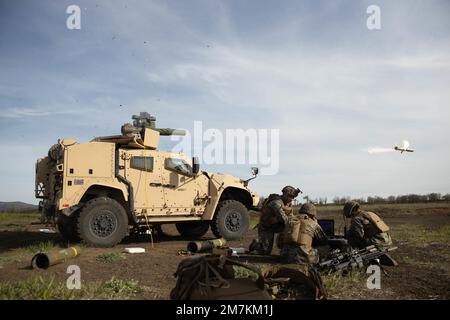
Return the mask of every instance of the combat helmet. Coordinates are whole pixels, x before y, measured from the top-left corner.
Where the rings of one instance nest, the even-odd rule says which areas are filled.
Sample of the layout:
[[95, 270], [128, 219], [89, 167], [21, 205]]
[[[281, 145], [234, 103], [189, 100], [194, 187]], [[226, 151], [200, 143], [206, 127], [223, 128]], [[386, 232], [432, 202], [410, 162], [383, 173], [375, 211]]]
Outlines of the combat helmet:
[[311, 203], [306, 203], [302, 205], [299, 211], [300, 214], [305, 214], [313, 218], [315, 218], [317, 213], [316, 207]]
[[297, 188], [290, 186], [285, 186], [282, 190], [282, 194], [285, 195], [290, 196], [294, 198], [298, 196], [299, 193], [301, 193], [301, 190]]
[[360, 205], [358, 202], [354, 201], [347, 201], [344, 205], [343, 212], [346, 218], [347, 216], [348, 218], [352, 216], [352, 212], [360, 207]]

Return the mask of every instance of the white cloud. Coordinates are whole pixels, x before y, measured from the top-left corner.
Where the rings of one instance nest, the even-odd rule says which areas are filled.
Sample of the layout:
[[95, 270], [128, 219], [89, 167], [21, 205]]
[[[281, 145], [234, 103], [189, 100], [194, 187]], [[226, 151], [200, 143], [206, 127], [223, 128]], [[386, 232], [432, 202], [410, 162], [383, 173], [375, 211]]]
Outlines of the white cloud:
[[0, 118], [12, 119], [16, 118], [31, 117], [49, 117], [57, 115], [64, 115], [77, 114], [78, 112], [73, 109], [48, 108], [34, 107], [27, 107], [23, 108], [15, 107], [0, 107]]
[[[83, 33], [62, 33], [56, 36], [53, 23], [47, 20], [42, 31], [53, 42], [44, 52], [52, 56], [57, 64], [56, 70], [30, 59], [26, 61], [27, 73], [16, 73], [13, 67], [1, 69], [9, 75], [0, 76], [0, 99], [8, 95], [17, 99], [26, 98], [26, 102], [0, 101], [3, 106], [28, 106], [0, 108], [0, 119], [38, 118], [34, 132], [40, 127], [50, 127], [56, 115], [67, 115], [71, 121], [59, 128], [62, 136], [79, 133], [83, 137], [114, 133], [132, 114], [145, 110], [158, 116], [158, 124], [171, 127], [188, 126], [196, 120], [203, 120], [207, 126], [280, 129], [281, 170], [278, 176], [259, 178], [255, 183], [256, 190], [266, 194], [288, 183], [305, 184], [305, 192], [311, 192], [318, 196], [369, 193], [417, 191], [449, 187], [445, 162], [450, 156], [446, 141], [450, 133], [450, 76], [449, 35], [433, 33], [437, 40], [432, 42], [425, 31], [436, 28], [436, 21], [429, 21], [430, 12], [442, 11], [437, 4], [418, 3], [410, 15], [404, 14], [402, 5], [383, 3], [383, 29], [376, 34], [366, 31], [363, 5], [331, 4], [326, 6], [309, 4], [311, 11], [285, 12], [285, 18], [280, 21], [254, 21], [252, 15], [244, 15], [230, 3], [201, 2], [200, 12], [211, 13], [199, 20], [198, 11], [182, 11], [183, 4], [164, 2], [129, 2], [125, 10], [123, 3], [114, 5], [104, 2], [99, 9], [88, 8]], [[410, 138], [419, 151], [408, 159], [408, 170], [398, 162], [405, 160], [388, 153], [374, 157], [360, 150], [369, 146], [390, 146], [404, 137]], [[437, 162], [425, 174], [422, 169], [431, 161]], [[10, 55], [8, 61], [16, 61], [18, 67], [23, 63]], [[355, 18], [361, 8], [362, 18]], [[393, 184], [392, 177], [402, 177]], [[350, 26], [361, 22], [361, 28]], [[356, 175], [347, 175], [350, 169]], [[273, 13], [281, 15], [282, 10]], [[420, 13], [426, 14], [426, 21]]]
[[405, 68], [410, 69], [423, 69], [427, 70], [440, 69], [450, 69], [450, 55], [446, 54], [439, 54], [427, 53], [429, 54], [424, 54], [412, 56], [402, 56], [386, 62], [387, 65], [391, 65], [395, 67]]

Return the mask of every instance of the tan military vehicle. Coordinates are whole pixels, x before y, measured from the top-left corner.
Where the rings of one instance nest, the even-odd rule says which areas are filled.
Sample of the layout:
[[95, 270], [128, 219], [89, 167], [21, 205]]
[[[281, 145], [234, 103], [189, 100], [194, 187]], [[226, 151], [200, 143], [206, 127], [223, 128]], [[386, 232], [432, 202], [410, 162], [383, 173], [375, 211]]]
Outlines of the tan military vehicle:
[[104, 247], [117, 245], [129, 232], [174, 222], [181, 235], [191, 238], [199, 238], [207, 232], [210, 226], [215, 236], [230, 240], [239, 238], [249, 229], [249, 219], [248, 210], [258, 205], [259, 197], [248, 189], [248, 182], [257, 175], [257, 168], [252, 168], [253, 178], [246, 180], [242, 180], [226, 174], [210, 173], [200, 170], [197, 158], [187, 158], [184, 154], [157, 150], [160, 136], [185, 134], [183, 130], [155, 128], [155, 118], [145, 112], [133, 117], [133, 124], [122, 125], [122, 135], [98, 137], [87, 143], [78, 143], [73, 139], [63, 139], [50, 148], [47, 157], [38, 160], [36, 166], [36, 197], [42, 199], [40, 206], [44, 216], [54, 218], [61, 234], [68, 241], [82, 241], [90, 245]]

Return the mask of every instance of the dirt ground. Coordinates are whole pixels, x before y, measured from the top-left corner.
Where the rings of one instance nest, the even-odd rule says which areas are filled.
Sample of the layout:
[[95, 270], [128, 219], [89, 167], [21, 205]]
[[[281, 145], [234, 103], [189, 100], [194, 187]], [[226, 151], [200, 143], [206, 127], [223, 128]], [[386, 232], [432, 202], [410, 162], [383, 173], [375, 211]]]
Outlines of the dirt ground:
[[[80, 267], [82, 282], [107, 281], [114, 277], [136, 281], [146, 288], [145, 293], [131, 297], [135, 299], [168, 299], [171, 289], [175, 286], [176, 280], [173, 275], [180, 261], [186, 258], [177, 254], [180, 249], [186, 249], [188, 240], [181, 237], [172, 225], [163, 226], [164, 234], [156, 235], [152, 249], [148, 236], [140, 236], [128, 237], [119, 245], [114, 248], [92, 248], [82, 247], [80, 256], [64, 263], [53, 266], [46, 270], [34, 270], [29, 266], [33, 253], [22, 248], [48, 241], [53, 242], [57, 248], [65, 246], [59, 235], [39, 232], [43, 225], [27, 225], [26, 230], [0, 231], [0, 258], [4, 260], [0, 267], [0, 282], [22, 281], [34, 276], [55, 277], [56, 281], [66, 282], [68, 276], [66, 272], [68, 265], [75, 264]], [[334, 287], [330, 288], [330, 299], [450, 299], [450, 246], [449, 242], [450, 208], [446, 210], [432, 210], [418, 214], [397, 216], [388, 214], [383, 218], [391, 228], [395, 244], [399, 248], [391, 254], [399, 263], [399, 267], [387, 267], [388, 276], [382, 275], [382, 288], [378, 290], [367, 290], [364, 275], [360, 281], [350, 283], [345, 277], [334, 281]], [[146, 254], [126, 254], [124, 259], [107, 263], [98, 260], [97, 256], [104, 253], [121, 252], [127, 247], [146, 247]], [[250, 230], [242, 240], [230, 242], [230, 246], [247, 248], [252, 239], [256, 236], [256, 230]], [[244, 261], [267, 263], [278, 263], [276, 259], [277, 250], [274, 250], [273, 256], [259, 261], [247, 255], [239, 258]], [[336, 218], [336, 226], [339, 222], [340, 216], [334, 212], [319, 212], [319, 218]], [[212, 239], [213, 235], [209, 232], [203, 239]], [[432, 232], [434, 237], [427, 238], [427, 232]], [[423, 237], [415, 238], [415, 233], [420, 233]], [[406, 228], [411, 233], [405, 233]]]

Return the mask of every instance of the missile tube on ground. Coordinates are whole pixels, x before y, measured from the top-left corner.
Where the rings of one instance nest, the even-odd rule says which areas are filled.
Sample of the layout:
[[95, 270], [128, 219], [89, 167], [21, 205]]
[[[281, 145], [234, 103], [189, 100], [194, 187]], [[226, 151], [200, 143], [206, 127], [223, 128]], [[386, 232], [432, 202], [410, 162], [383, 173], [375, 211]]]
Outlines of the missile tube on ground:
[[57, 251], [43, 252], [38, 253], [34, 255], [31, 262], [31, 266], [35, 269], [46, 269], [51, 266], [60, 263], [64, 262], [69, 259], [76, 257], [80, 254], [80, 247], [69, 247], [69, 248]]

